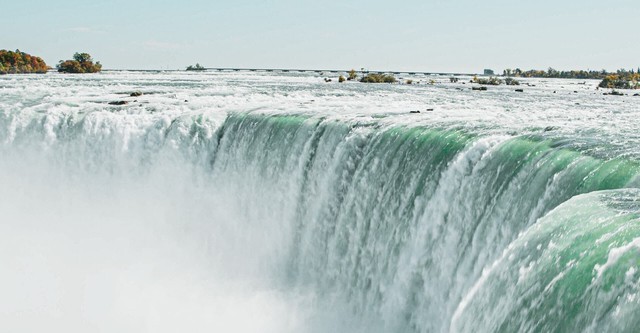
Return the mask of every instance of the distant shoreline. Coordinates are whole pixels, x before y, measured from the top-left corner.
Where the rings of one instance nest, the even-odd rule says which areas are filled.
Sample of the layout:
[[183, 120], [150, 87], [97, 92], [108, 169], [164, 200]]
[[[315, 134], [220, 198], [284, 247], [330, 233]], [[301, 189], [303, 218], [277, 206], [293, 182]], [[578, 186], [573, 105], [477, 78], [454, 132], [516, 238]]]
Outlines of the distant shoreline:
[[[350, 69], [341, 70], [335, 69], [297, 69], [293, 68], [289, 69], [285, 68], [233, 68], [225, 67], [223, 68], [206, 68], [202, 70], [168, 69], [103, 69], [104, 72], [139, 72], [143, 73], [164, 72], [193, 72], [197, 73], [210, 72], [248, 72], [271, 73], [314, 73], [322, 75], [348, 73]], [[392, 70], [388, 71], [376, 70], [354, 70], [358, 75], [375, 74], [388, 74], [410, 76], [440, 76], [457, 77], [466, 76], [471, 77], [475, 76], [482, 77], [510, 77], [520, 79], [534, 78], [549, 79], [589, 80], [603, 80], [601, 78], [541, 76], [530, 76], [532, 75], [523, 76], [496, 74], [491, 75], [482, 73], [433, 72], [417, 71], [398, 71]], [[607, 75], [616, 74], [607, 72]]]
[[[303, 69], [269, 68], [205, 68], [204, 70], [194, 71], [189, 71], [182, 69], [103, 69], [103, 71], [115, 71], [148, 72], [264, 72], [287, 73], [307, 73], [330, 74], [348, 73], [351, 69], [340, 70], [334, 69]], [[375, 73], [401, 75], [419, 75], [430, 76], [434, 75], [445, 76], [485, 76], [484, 74], [474, 73], [433, 72], [409, 71], [391, 71], [369, 70], [356, 70], [356, 73], [361, 75], [364, 74]]]

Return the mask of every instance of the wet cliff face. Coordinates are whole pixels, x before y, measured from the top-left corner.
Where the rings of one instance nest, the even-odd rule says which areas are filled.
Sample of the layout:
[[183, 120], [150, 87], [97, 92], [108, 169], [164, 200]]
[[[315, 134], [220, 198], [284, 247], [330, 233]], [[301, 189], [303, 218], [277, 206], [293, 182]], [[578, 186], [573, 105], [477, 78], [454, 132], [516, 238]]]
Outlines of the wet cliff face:
[[[153, 332], [230, 330], [243, 332], [330, 331], [445, 331], [632, 330], [637, 316], [637, 191], [622, 188], [636, 186], [639, 169], [631, 143], [634, 124], [623, 121], [634, 113], [627, 105], [601, 102], [585, 93], [581, 101], [592, 103], [589, 118], [582, 107], [554, 110], [545, 89], [556, 89], [552, 82], [515, 102], [498, 93], [480, 97], [448, 87], [421, 87], [348, 85], [344, 88], [329, 87], [308, 76], [290, 76], [117, 73], [92, 78], [59, 76], [9, 78], [0, 82], [7, 94], [0, 96], [0, 212], [0, 259], [4, 264], [0, 290], [10, 300], [0, 307], [0, 319], [12, 328], [87, 330]], [[419, 102], [442, 105], [430, 114], [410, 114], [404, 110]], [[620, 116], [617, 131], [604, 127], [615, 108]], [[108, 101], [126, 99], [130, 103], [113, 107]], [[581, 127], [569, 127], [569, 119], [579, 119]], [[545, 130], [550, 119], [562, 125]], [[142, 96], [129, 96], [128, 91], [143, 91]]]

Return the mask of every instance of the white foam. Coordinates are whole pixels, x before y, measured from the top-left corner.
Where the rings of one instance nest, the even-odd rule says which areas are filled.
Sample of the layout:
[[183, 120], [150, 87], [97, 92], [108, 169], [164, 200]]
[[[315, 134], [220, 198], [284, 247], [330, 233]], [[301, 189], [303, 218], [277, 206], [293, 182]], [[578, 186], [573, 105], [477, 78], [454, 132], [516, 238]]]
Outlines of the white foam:
[[609, 252], [606, 263], [602, 264], [603, 265], [597, 264], [593, 267], [597, 274], [597, 279], [600, 279], [603, 273], [612, 266], [615, 265], [622, 256], [633, 249], [640, 249], [640, 237], [634, 239], [626, 245], [620, 247], [612, 248]]

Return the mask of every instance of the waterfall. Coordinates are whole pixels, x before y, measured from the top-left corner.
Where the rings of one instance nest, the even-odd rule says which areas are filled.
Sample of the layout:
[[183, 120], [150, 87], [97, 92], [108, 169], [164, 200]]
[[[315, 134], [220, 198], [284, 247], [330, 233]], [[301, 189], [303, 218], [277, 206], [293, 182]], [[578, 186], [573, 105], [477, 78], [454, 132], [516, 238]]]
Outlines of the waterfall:
[[200, 331], [223, 330], [253, 332], [324, 331], [435, 332], [633, 331], [638, 325], [640, 237], [637, 183], [640, 163], [629, 157], [610, 158], [581, 149], [561, 139], [543, 135], [483, 132], [470, 127], [399, 123], [373, 118], [337, 118], [324, 115], [265, 111], [122, 113], [101, 110], [38, 112], [53, 106], [27, 103], [0, 112], [0, 211], [3, 215], [0, 232], [0, 261], [4, 263], [1, 293], [0, 320], [10, 328], [36, 331], [72, 322], [67, 331]]

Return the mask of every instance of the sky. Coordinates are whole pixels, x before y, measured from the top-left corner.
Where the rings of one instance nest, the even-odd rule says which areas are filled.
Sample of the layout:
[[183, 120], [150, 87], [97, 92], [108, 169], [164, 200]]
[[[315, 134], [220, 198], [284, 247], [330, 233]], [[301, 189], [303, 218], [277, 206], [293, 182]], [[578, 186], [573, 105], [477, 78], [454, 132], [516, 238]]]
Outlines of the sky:
[[19, 50], [42, 57], [52, 67], [61, 59], [70, 59], [75, 52], [88, 52], [107, 69], [182, 69], [197, 62], [207, 67], [321, 69], [351, 69], [476, 73], [489, 68], [500, 72], [506, 68], [537, 69], [615, 69], [640, 67], [640, 45], [638, 38], [640, 0], [408, 0], [402, 1], [352, 0], [207, 0], [107, 0], [101, 1], [57, 0], [6, 0], [0, 7], [0, 49]]

